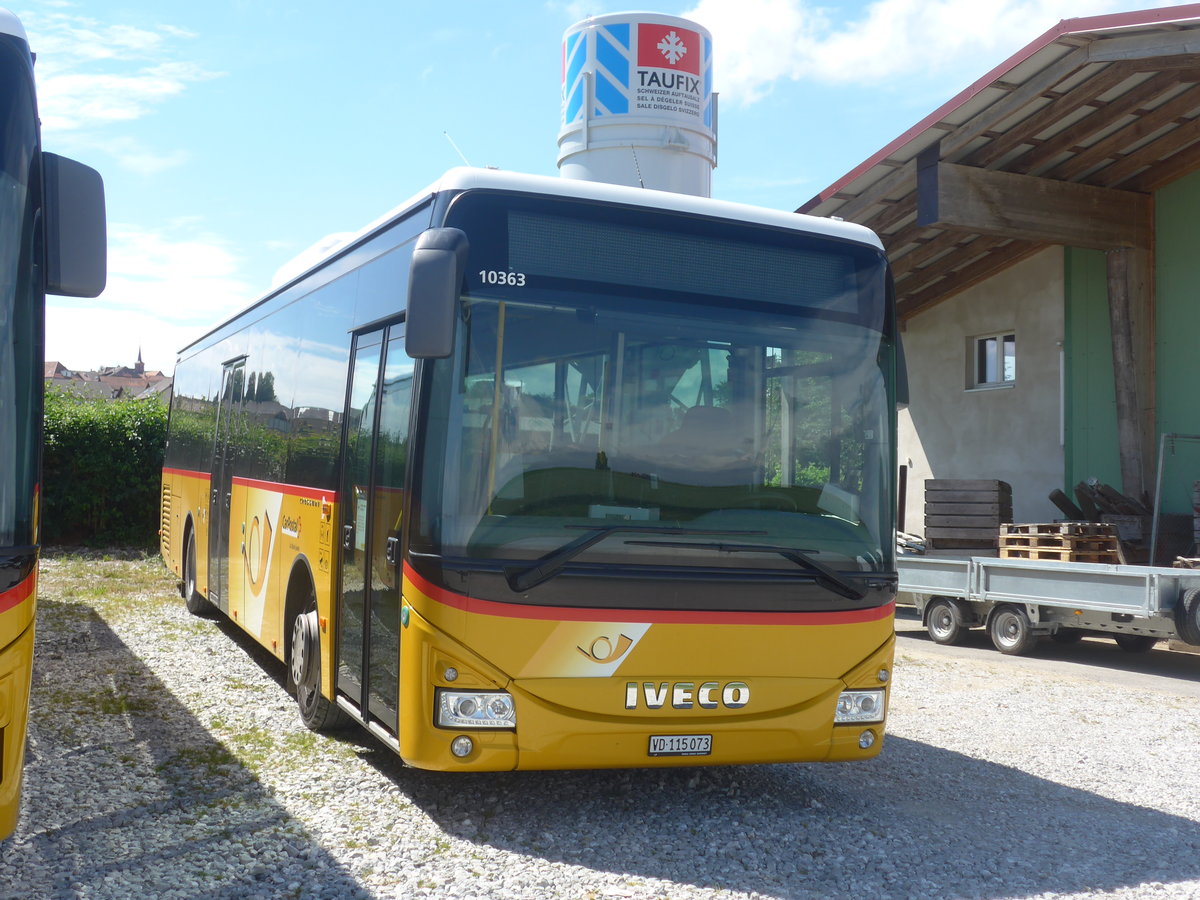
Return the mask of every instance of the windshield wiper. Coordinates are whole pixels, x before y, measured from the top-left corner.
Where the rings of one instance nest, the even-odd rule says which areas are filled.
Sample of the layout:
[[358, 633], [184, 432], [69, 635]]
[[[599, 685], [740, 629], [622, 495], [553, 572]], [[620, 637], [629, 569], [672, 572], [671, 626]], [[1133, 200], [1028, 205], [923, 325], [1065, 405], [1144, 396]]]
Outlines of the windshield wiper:
[[[539, 585], [559, 574], [568, 562], [592, 546], [615, 533], [680, 535], [756, 535], [765, 533], [760, 531], [719, 531], [673, 527], [657, 527], [620, 523], [593, 527], [587, 526], [568, 526], [588, 529], [580, 537], [556, 549], [525, 566], [505, 566], [503, 571], [510, 588], [516, 592], [523, 592]], [[649, 544], [658, 542], [643, 542]]]
[[814, 574], [816, 583], [846, 598], [857, 601], [865, 597], [865, 593], [839, 573], [810, 555], [812, 551], [769, 545], [735, 544], [720, 542], [706, 543], [696, 542], [632, 541], [629, 544], [682, 547], [716, 550], [722, 552], [771, 552], [776, 553]]

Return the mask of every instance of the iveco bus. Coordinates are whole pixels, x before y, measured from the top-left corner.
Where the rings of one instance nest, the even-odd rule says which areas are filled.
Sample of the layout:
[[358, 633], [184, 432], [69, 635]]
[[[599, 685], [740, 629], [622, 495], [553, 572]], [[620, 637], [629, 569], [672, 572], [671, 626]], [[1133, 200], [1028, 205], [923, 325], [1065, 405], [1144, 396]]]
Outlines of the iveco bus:
[[857, 226], [674, 193], [459, 168], [186, 349], [179, 356], [162, 493], [162, 552], [191, 608], [226, 615], [284, 663], [305, 723], [318, 730], [356, 721], [414, 766], [455, 771], [854, 760], [880, 752], [893, 654], [896, 330], [886, 260], [877, 237]]
[[44, 294], [94, 297], [103, 290], [105, 278], [105, 234], [102, 184], [96, 172], [76, 162], [41, 151], [31, 54], [22, 24], [11, 13], [0, 9], [0, 840], [13, 833], [18, 816], [33, 650], [38, 551], [37, 523], [42, 431]]

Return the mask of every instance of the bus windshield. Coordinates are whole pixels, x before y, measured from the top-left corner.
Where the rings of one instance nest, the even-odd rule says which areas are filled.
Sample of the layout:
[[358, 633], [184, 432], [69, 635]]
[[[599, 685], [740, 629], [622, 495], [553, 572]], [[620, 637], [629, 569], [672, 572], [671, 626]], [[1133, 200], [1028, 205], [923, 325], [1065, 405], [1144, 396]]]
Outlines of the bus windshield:
[[573, 567], [618, 569], [629, 576], [701, 569], [730, 575], [751, 570], [816, 579], [844, 598], [862, 597], [853, 579], [894, 568], [891, 530], [893, 366], [882, 254], [870, 247], [779, 229], [641, 210], [583, 207], [544, 198], [526, 201], [466, 195], [450, 216], [470, 236], [471, 252], [454, 356], [435, 363], [430, 418], [427, 424], [420, 528], [429, 552], [466, 565], [501, 567], [514, 591], [525, 591]]
[[0, 34], [0, 233], [5, 237], [0, 243], [0, 546], [28, 545], [33, 542], [33, 487], [37, 465], [39, 424], [30, 411], [40, 409], [41, 371], [40, 310], [36, 300], [32, 266], [35, 194], [30, 185], [31, 168], [37, 144], [35, 111], [27, 52], [19, 52], [14, 38]]

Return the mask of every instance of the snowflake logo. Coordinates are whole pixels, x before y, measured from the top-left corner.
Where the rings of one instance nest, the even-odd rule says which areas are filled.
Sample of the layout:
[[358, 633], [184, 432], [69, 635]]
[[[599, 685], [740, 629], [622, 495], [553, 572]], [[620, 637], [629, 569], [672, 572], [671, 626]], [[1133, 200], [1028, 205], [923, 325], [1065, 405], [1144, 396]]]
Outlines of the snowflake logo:
[[671, 31], [657, 46], [658, 48], [671, 65], [675, 65], [686, 53], [687, 49], [683, 42], [675, 31]]

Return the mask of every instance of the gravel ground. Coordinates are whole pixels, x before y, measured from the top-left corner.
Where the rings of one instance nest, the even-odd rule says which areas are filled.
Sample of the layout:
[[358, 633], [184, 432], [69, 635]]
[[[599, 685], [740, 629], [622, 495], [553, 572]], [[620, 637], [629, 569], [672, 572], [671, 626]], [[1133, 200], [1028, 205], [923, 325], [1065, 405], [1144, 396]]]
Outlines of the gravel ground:
[[[189, 616], [156, 561], [94, 560], [87, 563], [56, 558], [45, 560], [24, 810], [17, 834], [0, 846], [0, 897], [196, 897], [711, 898], [1046, 898], [1055, 897], [1200, 898], [1200, 780], [1195, 777], [1200, 720], [1194, 700], [1173, 692], [1025, 671], [1004, 656], [985, 662], [940, 658], [907, 639], [898, 656], [887, 743], [880, 759], [858, 764], [452, 776], [404, 769], [390, 752], [355, 736], [330, 740], [305, 731], [283, 686], [283, 668], [221, 625]], [[132, 577], [138, 587], [114, 602], [101, 586]]]

